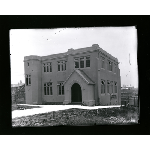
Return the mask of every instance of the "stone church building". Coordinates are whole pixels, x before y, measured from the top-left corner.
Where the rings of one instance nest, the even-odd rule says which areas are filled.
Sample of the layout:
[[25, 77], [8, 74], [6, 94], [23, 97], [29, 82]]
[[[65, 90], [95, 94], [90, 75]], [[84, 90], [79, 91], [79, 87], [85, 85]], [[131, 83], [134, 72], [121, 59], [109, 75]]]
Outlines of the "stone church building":
[[33, 55], [24, 57], [25, 78], [25, 82], [26, 104], [44, 104], [49, 103], [49, 104], [53, 103], [64, 104], [79, 104], [83, 103], [88, 106], [99, 105], [121, 105], [121, 85], [120, 70], [118, 66], [118, 59], [114, 57], [105, 51], [101, 48], [100, 48], [98, 44], [94, 44], [90, 47], [83, 48], [77, 49], [68, 49], [68, 51], [64, 53], [55, 54], [46, 56], [37, 56]]

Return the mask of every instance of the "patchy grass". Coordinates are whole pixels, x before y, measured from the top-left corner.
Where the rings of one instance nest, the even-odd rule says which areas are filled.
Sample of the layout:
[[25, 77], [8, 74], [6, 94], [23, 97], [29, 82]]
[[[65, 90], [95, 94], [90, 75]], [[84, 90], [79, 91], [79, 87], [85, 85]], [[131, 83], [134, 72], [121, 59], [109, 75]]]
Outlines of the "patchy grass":
[[30, 106], [24, 105], [26, 106], [22, 105], [12, 104], [12, 111], [16, 110], [20, 110], [21, 108], [21, 110], [26, 109], [39, 108], [41, 107], [37, 106]]
[[79, 109], [75, 108], [46, 113], [42, 114], [38, 114], [31, 116], [21, 117], [12, 119], [12, 125], [13, 127], [32, 126], [56, 126], [63, 125], [76, 126], [80, 126], [85, 125], [83, 126], [90, 125], [103, 125], [105, 124], [110, 125], [108, 124], [114, 125], [133, 124], [138, 123], [139, 113], [138, 109], [137, 107], [121, 108], [123, 107], [119, 108], [107, 108], [91, 110], [85, 109]]

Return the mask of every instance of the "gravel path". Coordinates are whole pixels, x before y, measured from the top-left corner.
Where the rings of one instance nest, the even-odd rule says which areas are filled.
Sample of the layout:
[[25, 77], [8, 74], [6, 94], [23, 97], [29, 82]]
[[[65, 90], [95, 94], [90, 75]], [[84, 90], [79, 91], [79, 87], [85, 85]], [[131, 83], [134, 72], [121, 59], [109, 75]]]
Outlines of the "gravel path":
[[32, 106], [38, 106], [42, 108], [24, 109], [26, 110], [16, 110], [12, 111], [12, 119], [16, 118], [17, 117], [27, 116], [32, 115], [43, 113], [45, 113], [55, 111], [68, 109], [72, 108], [87, 109], [96, 109], [105, 108], [116, 107], [120, 107], [121, 105], [104, 106], [91, 106], [93, 107], [88, 106], [72, 105], [33, 105], [21, 104], [19, 105]]

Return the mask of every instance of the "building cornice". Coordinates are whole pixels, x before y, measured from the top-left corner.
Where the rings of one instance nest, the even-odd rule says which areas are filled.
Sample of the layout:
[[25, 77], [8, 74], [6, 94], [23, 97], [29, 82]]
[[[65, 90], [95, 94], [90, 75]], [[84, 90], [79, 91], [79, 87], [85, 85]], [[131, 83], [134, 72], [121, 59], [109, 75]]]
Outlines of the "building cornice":
[[92, 47], [89, 47], [82, 49], [83, 48], [79, 49], [75, 49], [77, 50], [71, 49], [69, 49], [68, 52], [57, 54], [53, 54], [57, 56], [48, 55], [50, 56], [34, 56], [36, 55], [27, 56], [24, 58], [24, 62], [32, 60], [43, 61], [53, 60], [58, 59], [62, 59], [66, 58], [70, 55], [71, 56], [77, 56], [75, 55], [90, 53], [98, 51], [100, 55], [101, 55], [107, 58], [108, 59], [109, 59], [115, 63], [119, 64], [118, 61], [118, 59], [114, 57], [110, 54], [106, 52], [106, 51], [101, 48], [100, 48], [98, 44], [93, 44]]
[[113, 56], [102, 49], [99, 49], [99, 54], [100, 54], [106, 58], [118, 64], [118, 59], [114, 57]]

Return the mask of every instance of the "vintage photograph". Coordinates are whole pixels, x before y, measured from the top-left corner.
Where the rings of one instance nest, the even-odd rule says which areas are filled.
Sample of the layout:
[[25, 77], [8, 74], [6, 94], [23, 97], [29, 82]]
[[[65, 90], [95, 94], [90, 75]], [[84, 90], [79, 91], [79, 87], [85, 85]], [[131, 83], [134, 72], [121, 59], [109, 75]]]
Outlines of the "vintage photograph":
[[137, 124], [139, 123], [140, 105], [140, 100], [138, 94], [138, 75], [137, 52], [137, 30], [135, 26], [130, 26], [126, 27], [90, 27], [62, 28], [40, 29], [11, 29], [9, 32], [10, 43], [11, 87], [12, 113], [12, 127], [34, 127], [57, 126], [84, 126], [107, 125], [124, 125]]

